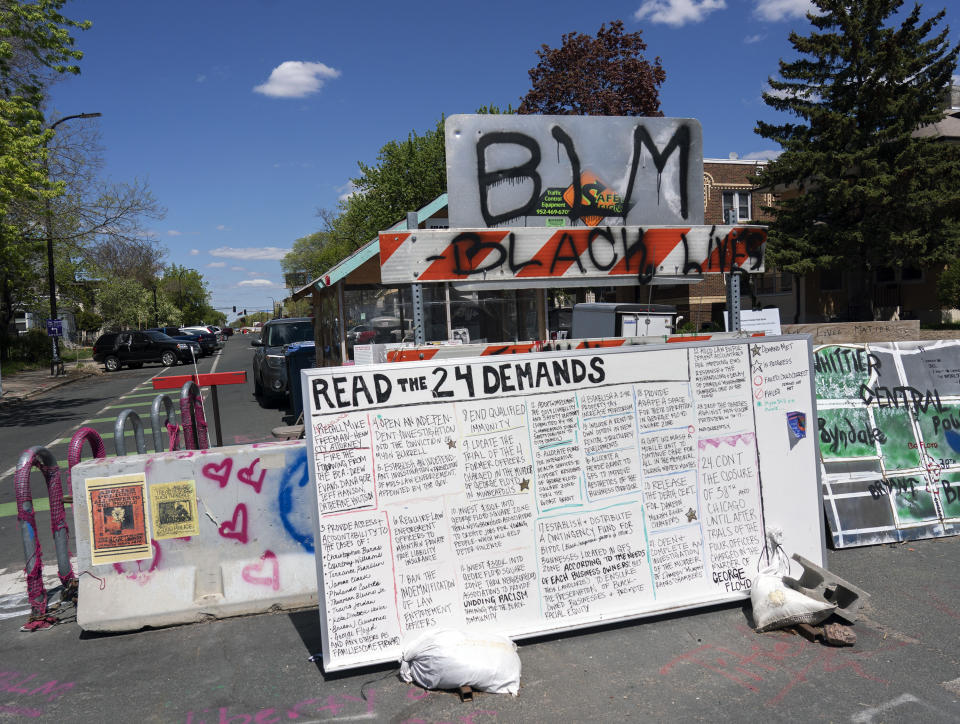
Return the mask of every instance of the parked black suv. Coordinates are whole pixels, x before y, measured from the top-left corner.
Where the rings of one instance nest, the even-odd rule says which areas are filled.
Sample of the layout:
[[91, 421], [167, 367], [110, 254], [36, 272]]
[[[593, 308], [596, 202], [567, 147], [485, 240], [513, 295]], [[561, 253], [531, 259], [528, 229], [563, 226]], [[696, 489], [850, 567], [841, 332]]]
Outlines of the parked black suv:
[[253, 380], [256, 395], [274, 399], [285, 397], [288, 392], [288, 383], [284, 352], [287, 345], [299, 342], [314, 340], [313, 320], [309, 318], [281, 318], [269, 321], [260, 329], [260, 338], [251, 341], [251, 346], [256, 348], [253, 360]]
[[173, 366], [179, 362], [192, 362], [191, 343], [173, 340], [165, 334], [151, 330], [125, 330], [117, 333], [107, 333], [98, 338], [93, 347], [93, 359], [104, 364], [106, 371], [116, 371], [125, 365], [131, 368], [139, 368], [145, 363], [160, 363], [166, 366]]

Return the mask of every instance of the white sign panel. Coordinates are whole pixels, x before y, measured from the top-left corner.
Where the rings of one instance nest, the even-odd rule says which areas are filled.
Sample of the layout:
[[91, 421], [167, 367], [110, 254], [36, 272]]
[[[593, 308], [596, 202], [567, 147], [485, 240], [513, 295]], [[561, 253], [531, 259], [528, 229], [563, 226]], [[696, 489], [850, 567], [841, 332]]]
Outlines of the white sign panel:
[[[780, 311], [777, 307], [759, 310], [741, 310], [741, 330], [751, 332], [762, 332], [768, 335], [781, 335]], [[724, 312], [725, 330], [730, 331], [729, 313]]]
[[704, 219], [702, 130], [698, 120], [671, 118], [481, 114], [449, 116], [445, 124], [450, 227], [479, 228], [502, 226], [645, 225], [702, 224]]
[[470, 628], [523, 637], [746, 597], [763, 552], [766, 526], [782, 527], [786, 549], [822, 563], [822, 519], [814, 440], [800, 432], [814, 416], [808, 339], [780, 337], [775, 345], [763, 341], [555, 353], [303, 370], [310, 478], [317, 492], [315, 532], [325, 671], [397, 660], [406, 641], [435, 627]]

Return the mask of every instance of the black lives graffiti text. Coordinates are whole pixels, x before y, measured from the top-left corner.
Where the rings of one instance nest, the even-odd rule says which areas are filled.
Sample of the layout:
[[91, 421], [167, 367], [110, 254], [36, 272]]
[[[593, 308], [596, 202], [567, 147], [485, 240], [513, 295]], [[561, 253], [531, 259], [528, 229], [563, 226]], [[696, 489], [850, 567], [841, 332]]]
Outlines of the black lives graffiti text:
[[[576, 264], [581, 275], [609, 271], [620, 264], [628, 275], [636, 273], [639, 283], [648, 283], [658, 272], [656, 265], [648, 261], [654, 256], [645, 239], [647, 231], [640, 227], [596, 227], [562, 233], [548, 260], [534, 258], [518, 259], [516, 236], [511, 231], [503, 241], [486, 241], [479, 232], [467, 231], [456, 234], [443, 254], [428, 256], [425, 261], [450, 260], [453, 274], [466, 276], [486, 274], [505, 267], [514, 275], [528, 267], [536, 267], [537, 276], [555, 276], [558, 268], [565, 269], [571, 264]], [[735, 228], [724, 234], [719, 233], [715, 225], [710, 229], [705, 263], [696, 262], [691, 257], [686, 234], [679, 235], [683, 250], [683, 259], [677, 270], [669, 270], [672, 276], [678, 271], [683, 275], [711, 272], [750, 272], [762, 269], [765, 232], [750, 228]]]

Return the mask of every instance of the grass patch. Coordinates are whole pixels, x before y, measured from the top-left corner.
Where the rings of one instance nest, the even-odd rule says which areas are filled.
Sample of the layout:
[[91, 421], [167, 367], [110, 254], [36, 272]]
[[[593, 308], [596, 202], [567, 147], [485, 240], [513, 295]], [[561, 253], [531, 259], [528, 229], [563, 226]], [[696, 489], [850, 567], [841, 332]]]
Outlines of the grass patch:
[[[22, 359], [8, 360], [2, 363], [2, 375], [6, 376], [29, 370], [50, 369], [50, 361], [49, 356], [45, 359], [28, 361]], [[69, 370], [71, 366], [76, 366], [78, 361], [88, 360], [92, 359], [92, 347], [79, 347], [72, 349], [61, 349], [61, 357], [64, 361], [65, 367]]]

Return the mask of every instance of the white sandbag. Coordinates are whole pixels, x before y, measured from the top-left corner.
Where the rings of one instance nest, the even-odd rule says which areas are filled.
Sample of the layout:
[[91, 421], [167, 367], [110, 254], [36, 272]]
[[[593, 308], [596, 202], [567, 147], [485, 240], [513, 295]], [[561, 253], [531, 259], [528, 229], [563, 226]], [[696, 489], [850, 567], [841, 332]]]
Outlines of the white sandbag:
[[751, 600], [756, 631], [761, 632], [768, 631], [800, 623], [817, 624], [823, 621], [836, 609], [836, 605], [819, 601], [786, 586], [776, 568], [772, 567], [761, 571], [753, 581], [751, 589]]
[[494, 634], [475, 634], [449, 629], [439, 629], [422, 634], [404, 650], [400, 673], [402, 679], [406, 682], [413, 682], [427, 689], [456, 689], [462, 686], [469, 686], [475, 690], [516, 695], [519, 689], [521, 663], [514, 643], [505, 637]]
[[751, 598], [753, 617], [757, 632], [763, 632], [777, 629], [800, 623], [817, 624], [826, 619], [836, 609], [836, 605], [817, 600], [786, 586], [782, 577], [789, 573], [790, 562], [780, 543], [782, 536], [780, 529], [770, 528], [767, 534], [767, 546], [769, 565], [759, 571], [751, 586]]

